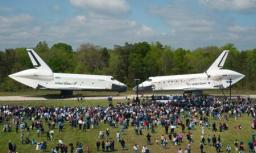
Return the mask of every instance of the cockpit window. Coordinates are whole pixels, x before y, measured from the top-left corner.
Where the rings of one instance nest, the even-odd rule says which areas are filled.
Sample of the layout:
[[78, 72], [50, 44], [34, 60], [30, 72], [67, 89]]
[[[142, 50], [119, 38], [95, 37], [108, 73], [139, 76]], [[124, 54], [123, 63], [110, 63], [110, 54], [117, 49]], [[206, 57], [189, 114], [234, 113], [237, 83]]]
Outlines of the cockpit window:
[[152, 79], [147, 79], [147, 81], [152, 81]]

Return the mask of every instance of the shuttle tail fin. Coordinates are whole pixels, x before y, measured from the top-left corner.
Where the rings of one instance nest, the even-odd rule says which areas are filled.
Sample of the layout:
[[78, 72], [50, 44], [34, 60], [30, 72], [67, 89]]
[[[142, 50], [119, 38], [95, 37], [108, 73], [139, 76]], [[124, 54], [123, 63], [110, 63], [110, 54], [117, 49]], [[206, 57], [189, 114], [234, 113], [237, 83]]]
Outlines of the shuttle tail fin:
[[222, 69], [226, 60], [227, 56], [228, 56], [229, 52], [228, 50], [224, 50], [214, 62], [209, 68], [208, 67], [207, 73], [212, 72], [216, 70]]
[[28, 54], [34, 68], [39, 69], [46, 70], [44, 71], [52, 72], [52, 70], [50, 68], [40, 57], [33, 49], [27, 49]]

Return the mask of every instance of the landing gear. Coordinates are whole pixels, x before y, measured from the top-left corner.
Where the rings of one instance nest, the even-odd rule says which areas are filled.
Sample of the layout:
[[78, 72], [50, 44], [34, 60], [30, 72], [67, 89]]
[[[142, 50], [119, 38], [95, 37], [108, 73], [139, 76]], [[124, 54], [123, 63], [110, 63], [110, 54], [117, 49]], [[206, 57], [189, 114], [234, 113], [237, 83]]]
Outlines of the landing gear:
[[203, 95], [203, 91], [201, 90], [195, 90], [193, 91], [184, 91], [183, 96], [189, 97], [194, 96], [202, 96]]
[[61, 98], [72, 97], [73, 95], [73, 91], [71, 90], [61, 90], [61, 93], [60, 94]]

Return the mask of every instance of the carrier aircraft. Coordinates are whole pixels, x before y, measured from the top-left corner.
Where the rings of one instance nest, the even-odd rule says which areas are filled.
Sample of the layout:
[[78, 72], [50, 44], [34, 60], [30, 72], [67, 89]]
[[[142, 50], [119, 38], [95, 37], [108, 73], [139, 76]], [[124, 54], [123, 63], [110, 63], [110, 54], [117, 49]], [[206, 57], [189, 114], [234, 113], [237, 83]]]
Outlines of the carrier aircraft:
[[89, 91], [112, 91], [123, 92], [127, 90], [127, 86], [124, 84], [118, 81], [111, 76], [103, 75], [94, 75], [80, 74], [58, 73], [54, 73], [50, 68], [39, 56], [33, 49], [27, 49], [27, 52], [34, 68], [25, 70], [9, 75], [9, 77], [23, 84], [36, 89], [41, 89], [60, 90], [62, 96], [71, 96], [75, 90], [82, 91], [82, 90]]
[[138, 89], [141, 91], [151, 90], [156, 91], [165, 91], [172, 90], [188, 92], [188, 93], [197, 92], [202, 93], [203, 90], [216, 89], [224, 89], [236, 83], [246, 76], [242, 74], [231, 70], [225, 69], [223, 69], [224, 64], [229, 52], [228, 50], [224, 50], [214, 62], [206, 71], [202, 73], [192, 74], [177, 75], [163, 76], [150, 77], [145, 81], [138, 85]]

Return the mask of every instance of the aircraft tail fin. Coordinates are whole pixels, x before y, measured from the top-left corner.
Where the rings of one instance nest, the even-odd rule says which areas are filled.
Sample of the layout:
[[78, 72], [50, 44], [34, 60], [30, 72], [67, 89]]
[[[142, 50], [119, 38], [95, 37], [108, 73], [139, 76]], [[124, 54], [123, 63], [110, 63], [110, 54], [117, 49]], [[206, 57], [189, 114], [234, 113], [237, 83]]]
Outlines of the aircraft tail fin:
[[221, 69], [223, 68], [224, 64], [229, 53], [229, 50], [224, 50], [214, 62], [208, 69], [207, 72], [210, 72]]
[[28, 54], [34, 68], [39, 69], [41, 69], [52, 72], [52, 70], [50, 68], [40, 57], [33, 49], [27, 49]]

